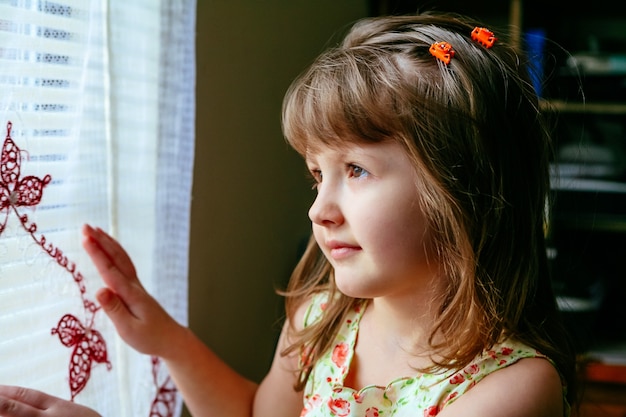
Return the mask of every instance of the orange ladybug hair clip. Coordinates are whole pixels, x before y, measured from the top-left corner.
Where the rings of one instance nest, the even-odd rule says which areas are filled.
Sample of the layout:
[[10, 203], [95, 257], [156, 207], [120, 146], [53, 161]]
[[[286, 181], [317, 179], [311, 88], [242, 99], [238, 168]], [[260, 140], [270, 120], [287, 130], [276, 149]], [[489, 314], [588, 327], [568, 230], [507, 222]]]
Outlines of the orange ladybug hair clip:
[[495, 34], [486, 28], [476, 27], [471, 33], [471, 38], [475, 41], [481, 44], [487, 48], [491, 48], [497, 39], [494, 35]]
[[432, 55], [436, 58], [443, 62], [444, 64], [448, 65], [455, 53], [450, 44], [442, 41], [443, 42], [437, 42], [432, 44], [429, 50]]

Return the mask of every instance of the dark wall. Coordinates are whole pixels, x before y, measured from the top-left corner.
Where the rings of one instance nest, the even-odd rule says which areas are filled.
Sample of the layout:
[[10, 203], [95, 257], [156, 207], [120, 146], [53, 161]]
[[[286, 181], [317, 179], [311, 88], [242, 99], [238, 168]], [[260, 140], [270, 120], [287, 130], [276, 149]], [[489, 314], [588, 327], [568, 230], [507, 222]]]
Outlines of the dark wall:
[[275, 287], [284, 285], [296, 261], [300, 243], [311, 233], [307, 210], [313, 196], [305, 176], [305, 166], [300, 157], [285, 144], [280, 129], [280, 114], [283, 95], [292, 79], [324, 48], [331, 37], [340, 34], [351, 22], [368, 14], [365, 0], [260, 1], [255, 0], [199, 1], [197, 20], [197, 119], [191, 232], [190, 285], [190, 326], [201, 338], [238, 371], [255, 380], [260, 380], [267, 370], [271, 360], [282, 314], [282, 301], [275, 293]]

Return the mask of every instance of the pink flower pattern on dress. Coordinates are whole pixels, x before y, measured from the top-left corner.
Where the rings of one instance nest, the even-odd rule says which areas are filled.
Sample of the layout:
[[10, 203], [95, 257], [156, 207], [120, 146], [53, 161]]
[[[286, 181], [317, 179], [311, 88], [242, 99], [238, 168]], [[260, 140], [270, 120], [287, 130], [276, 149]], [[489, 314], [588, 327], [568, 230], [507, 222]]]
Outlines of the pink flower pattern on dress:
[[423, 417], [433, 417], [438, 415], [439, 411], [439, 407], [437, 406], [430, 406], [426, 408], [423, 413]]
[[371, 407], [366, 410], [365, 417], [379, 417], [380, 415], [378, 409], [375, 407]]
[[464, 372], [470, 379], [472, 374], [473, 375], [479, 373], [480, 369], [480, 367], [476, 364], [471, 364], [464, 369]]
[[[420, 374], [398, 378], [383, 386], [373, 385], [355, 388], [342, 385], [344, 379], [349, 372], [357, 338], [360, 319], [366, 308], [367, 301], [356, 305], [352, 313], [348, 314], [330, 349], [313, 366], [313, 370], [304, 391], [304, 406], [300, 417], [382, 417], [386, 416], [403, 417], [435, 417], [446, 407], [472, 388], [486, 376], [523, 358], [532, 357], [546, 357], [534, 349], [514, 340], [508, 340], [494, 346], [492, 350], [486, 351], [463, 369], [443, 373]], [[314, 299], [304, 324], [306, 326], [318, 319], [323, 313], [322, 305], [326, 305], [327, 301], [322, 295]]]
[[450, 379], [450, 383], [456, 385], [458, 385], [464, 382], [465, 381], [465, 377], [460, 373], [455, 373]]
[[348, 353], [349, 347], [346, 343], [339, 343], [334, 347], [332, 356], [332, 360], [335, 365], [340, 368], [344, 369], [346, 365], [346, 361]]
[[513, 349], [505, 346], [501, 348], [501, 355], [506, 356], [508, 356], [512, 354], [513, 353]]
[[317, 394], [307, 398], [305, 395], [305, 404], [301, 412], [301, 417], [306, 415], [309, 411], [320, 406], [322, 402], [321, 396]]
[[328, 406], [332, 414], [340, 417], [344, 417], [349, 415], [350, 411], [350, 404], [347, 400], [343, 399], [333, 399], [331, 398], [328, 402]]

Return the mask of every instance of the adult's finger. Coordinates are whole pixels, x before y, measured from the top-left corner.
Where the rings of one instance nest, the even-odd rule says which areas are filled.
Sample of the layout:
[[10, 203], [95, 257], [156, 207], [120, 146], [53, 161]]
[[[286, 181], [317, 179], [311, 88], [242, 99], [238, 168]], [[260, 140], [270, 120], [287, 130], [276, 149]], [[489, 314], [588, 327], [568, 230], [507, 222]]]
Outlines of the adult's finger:
[[97, 412], [85, 406], [29, 388], [6, 385], [0, 385], [0, 416], [7, 417], [101, 417]]
[[5, 417], [37, 417], [41, 416], [41, 411], [48, 407], [51, 399], [49, 395], [39, 391], [16, 386], [0, 385], [0, 416]]

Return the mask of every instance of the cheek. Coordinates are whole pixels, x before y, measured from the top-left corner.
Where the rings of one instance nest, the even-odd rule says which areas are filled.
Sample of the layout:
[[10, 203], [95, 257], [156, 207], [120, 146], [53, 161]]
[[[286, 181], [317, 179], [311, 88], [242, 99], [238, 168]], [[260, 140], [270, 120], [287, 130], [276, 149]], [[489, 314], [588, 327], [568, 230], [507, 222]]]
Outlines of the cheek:
[[312, 228], [313, 235], [320, 249], [328, 259], [328, 255], [326, 248], [324, 244], [324, 236], [323, 229], [322, 227], [315, 224], [314, 225], [313, 223]]
[[426, 228], [421, 218], [410, 217], [400, 221], [400, 216], [388, 221], [381, 222], [375, 230], [373, 230], [372, 237], [381, 242], [381, 249], [386, 249], [390, 251], [395, 251], [399, 250], [403, 252], [408, 250], [412, 251], [416, 248], [423, 248], [428, 238], [426, 232]]
[[426, 219], [417, 205], [407, 201], [406, 205], [396, 205], [378, 210], [363, 218], [363, 223], [369, 230], [367, 234], [369, 243], [374, 245], [380, 254], [389, 258], [404, 259], [408, 256], [413, 257], [424, 254], [424, 248], [430, 246], [428, 230]]

